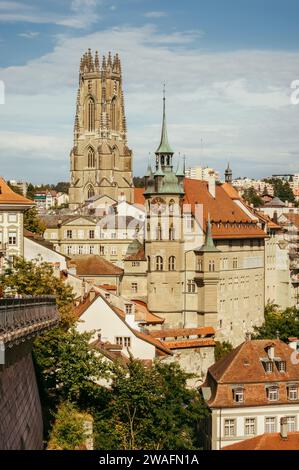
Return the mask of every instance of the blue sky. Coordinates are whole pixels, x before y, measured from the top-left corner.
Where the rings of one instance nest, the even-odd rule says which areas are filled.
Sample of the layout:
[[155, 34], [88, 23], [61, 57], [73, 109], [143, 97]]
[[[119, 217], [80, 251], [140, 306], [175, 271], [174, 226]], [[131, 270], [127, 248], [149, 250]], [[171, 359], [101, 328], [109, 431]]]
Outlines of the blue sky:
[[1, 173], [5, 178], [29, 179], [35, 182], [52, 182], [68, 179], [69, 155], [72, 143], [72, 131], [80, 56], [89, 47], [103, 54], [109, 50], [120, 53], [123, 69], [129, 144], [134, 153], [134, 171], [137, 176], [143, 174], [145, 160], [149, 152], [153, 152], [159, 139], [161, 115], [161, 92], [163, 80], [167, 82], [167, 108], [170, 140], [176, 151], [186, 154], [189, 165], [207, 164], [222, 172], [229, 159], [235, 175], [264, 176], [274, 173], [299, 171], [299, 107], [290, 104], [291, 82], [299, 78], [299, 2], [295, 0], [184, 0], [98, 0], [0, 1], [0, 78], [6, 86], [6, 103], [0, 106], [0, 151]]

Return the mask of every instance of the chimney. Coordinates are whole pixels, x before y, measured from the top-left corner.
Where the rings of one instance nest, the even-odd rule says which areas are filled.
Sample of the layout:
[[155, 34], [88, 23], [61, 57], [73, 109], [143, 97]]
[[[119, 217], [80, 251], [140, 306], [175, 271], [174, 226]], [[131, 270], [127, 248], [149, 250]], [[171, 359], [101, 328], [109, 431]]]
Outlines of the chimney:
[[96, 294], [94, 290], [92, 288], [89, 292], [89, 300], [91, 301], [95, 298]]
[[288, 437], [288, 428], [287, 417], [282, 417], [280, 420], [280, 434], [281, 438], [286, 440]]
[[216, 180], [214, 175], [213, 174], [209, 174], [208, 179], [208, 188], [209, 192], [214, 199], [216, 196]]
[[276, 224], [278, 221], [278, 216], [277, 211], [274, 211], [273, 216], [273, 220]]
[[274, 360], [275, 353], [275, 349], [273, 344], [271, 345], [267, 348], [268, 359], [269, 358], [270, 360]]
[[251, 332], [247, 331], [245, 335], [245, 341], [251, 341]]

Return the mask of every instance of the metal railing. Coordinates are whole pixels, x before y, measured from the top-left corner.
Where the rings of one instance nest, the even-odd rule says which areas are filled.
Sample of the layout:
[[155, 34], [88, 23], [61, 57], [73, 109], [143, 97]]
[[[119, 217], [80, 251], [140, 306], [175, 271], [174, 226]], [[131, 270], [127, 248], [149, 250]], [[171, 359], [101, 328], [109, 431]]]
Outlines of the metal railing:
[[0, 339], [8, 335], [10, 337], [16, 334], [19, 336], [25, 336], [30, 333], [38, 334], [38, 332], [51, 327], [58, 323], [59, 317], [55, 297], [51, 296], [40, 296], [38, 297], [6, 298], [0, 299]]

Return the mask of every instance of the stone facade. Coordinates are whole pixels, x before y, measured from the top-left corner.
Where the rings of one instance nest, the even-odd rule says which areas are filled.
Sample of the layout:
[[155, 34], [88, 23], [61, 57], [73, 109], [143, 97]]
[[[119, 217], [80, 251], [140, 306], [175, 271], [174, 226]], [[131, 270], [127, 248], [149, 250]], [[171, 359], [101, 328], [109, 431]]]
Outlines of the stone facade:
[[26, 342], [25, 345], [19, 346], [16, 352], [15, 347], [9, 354], [7, 364], [0, 369], [0, 450], [37, 450], [43, 448], [43, 426], [41, 406], [39, 396], [31, 354], [30, 346]]
[[71, 209], [76, 209], [87, 200], [95, 196], [104, 194], [116, 200], [123, 194], [130, 203], [133, 199], [132, 166], [132, 151], [127, 147], [126, 130], [126, 125], [122, 84], [121, 64], [118, 55], [112, 58], [110, 52], [107, 58], [103, 57], [102, 65], [100, 66], [98, 54], [93, 57], [90, 50], [82, 56], [80, 65], [79, 84], [74, 131], [74, 145], [70, 155], [71, 169], [71, 184], [69, 192], [69, 204]]

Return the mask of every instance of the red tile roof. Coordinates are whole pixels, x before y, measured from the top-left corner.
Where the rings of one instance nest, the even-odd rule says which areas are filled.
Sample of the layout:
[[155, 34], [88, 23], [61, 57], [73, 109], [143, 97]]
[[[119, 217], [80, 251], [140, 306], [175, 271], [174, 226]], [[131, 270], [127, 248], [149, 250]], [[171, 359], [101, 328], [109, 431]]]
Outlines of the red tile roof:
[[297, 228], [299, 228], [299, 214], [291, 213], [287, 213], [283, 214], [285, 218], [286, 218]]
[[143, 188], [134, 188], [134, 203], [137, 204], [144, 206], [145, 202], [145, 199], [143, 194], [145, 189]]
[[[184, 204], [190, 204], [192, 214], [196, 217], [198, 222], [202, 227], [204, 232], [207, 224], [208, 215], [210, 215], [212, 226], [212, 234], [214, 239], [237, 238], [266, 238], [266, 234], [258, 227], [257, 223], [248, 216], [234, 201], [237, 197], [231, 197], [232, 193], [236, 196], [234, 192], [230, 190], [228, 195], [227, 188], [220, 184], [216, 184], [215, 191], [215, 199], [210, 193], [208, 189], [208, 182], [199, 180], [184, 178], [184, 185], [185, 194], [184, 199]], [[203, 205], [203, 220], [201, 220], [201, 215], [196, 215], [195, 208], [197, 204]], [[138, 190], [138, 197], [142, 204], [144, 204], [144, 195], [143, 197], [144, 188], [135, 188], [135, 191]]]
[[287, 438], [281, 438], [280, 433], [269, 433], [257, 436], [253, 438], [242, 441], [225, 447], [220, 450], [299, 450], [299, 432], [289, 432]]
[[162, 339], [169, 338], [187, 337], [192, 336], [201, 336], [214, 335], [215, 331], [213, 327], [202, 327], [198, 328], [184, 328], [172, 329], [154, 330], [150, 332], [151, 336], [158, 338], [164, 338]]
[[238, 192], [232, 185], [232, 184], [225, 182], [226, 183], [222, 184], [222, 187], [230, 197], [232, 199], [241, 200], [240, 194]]
[[138, 321], [138, 317], [140, 313], [144, 319], [145, 317], [146, 324], [151, 325], [163, 324], [165, 321], [165, 319], [160, 317], [159, 316], [152, 313], [148, 310], [147, 305], [146, 303], [140, 300], [133, 300], [132, 298], [132, 301], [135, 305], [136, 318]]
[[3, 204], [14, 204], [26, 206], [33, 206], [34, 202], [28, 199], [21, 195], [14, 192], [8, 185], [2, 177], [0, 177], [0, 205]]
[[163, 341], [163, 343], [167, 348], [171, 350], [176, 349], [186, 349], [190, 348], [209, 347], [215, 347], [215, 340], [212, 338], [198, 338], [194, 339], [188, 339], [177, 341]]
[[[214, 239], [235, 238], [264, 238], [267, 236], [248, 215], [236, 204], [225, 190], [222, 185], [216, 183], [215, 192], [215, 199], [210, 193], [208, 189], [208, 182], [205, 181], [195, 180], [185, 178], [184, 183], [185, 194], [184, 201], [185, 204], [190, 204], [193, 215], [195, 215], [195, 208], [197, 204], [202, 204], [203, 210], [203, 229], [205, 230], [209, 214], [212, 222], [212, 234]], [[202, 221], [198, 220], [201, 225]]]
[[132, 254], [125, 257], [125, 261], [144, 261], [146, 260], [145, 255], [145, 251], [143, 246], [142, 245], [138, 251], [138, 252]]
[[[206, 380], [203, 386], [211, 389], [212, 395], [207, 404], [211, 407], [231, 407], [269, 405], [274, 403], [267, 400], [265, 385], [276, 384], [279, 388], [279, 400], [275, 401], [275, 405], [285, 403], [289, 403], [287, 395], [286, 382], [292, 382], [299, 383], [299, 367], [292, 361], [291, 356], [294, 351], [286, 344], [279, 340], [253, 340], [244, 342], [209, 368]], [[267, 373], [263, 366], [262, 360], [269, 360], [266, 349], [270, 344], [274, 345], [274, 357], [286, 363], [286, 372], [280, 372], [273, 362], [273, 372]], [[245, 388], [245, 398], [244, 403], [237, 403], [233, 400], [232, 387], [235, 384], [242, 384]], [[299, 403], [299, 399], [291, 402], [296, 404]]]
[[108, 261], [102, 257], [98, 255], [78, 255], [73, 257], [69, 264], [75, 264], [78, 277], [79, 276], [90, 276], [111, 275], [115, 275], [119, 276], [123, 274], [123, 270], [112, 263]]

